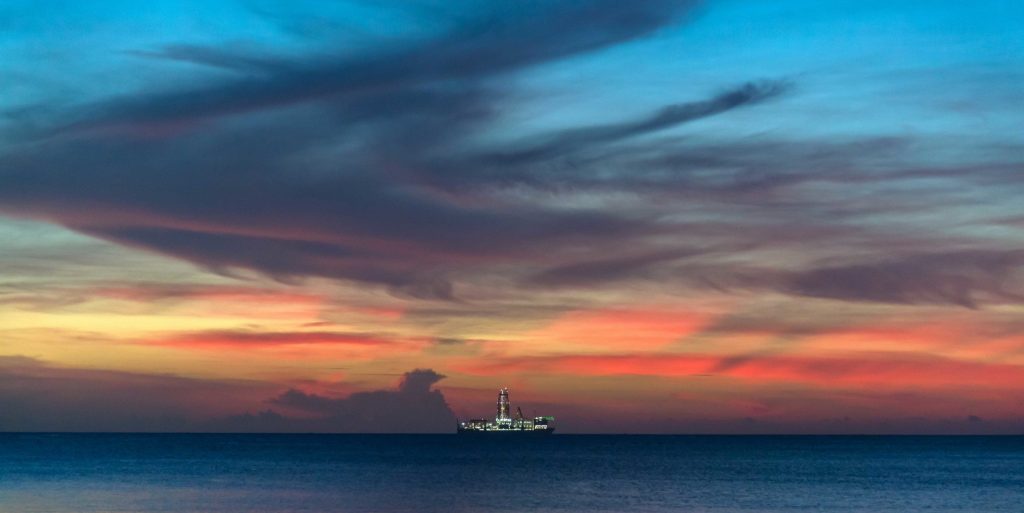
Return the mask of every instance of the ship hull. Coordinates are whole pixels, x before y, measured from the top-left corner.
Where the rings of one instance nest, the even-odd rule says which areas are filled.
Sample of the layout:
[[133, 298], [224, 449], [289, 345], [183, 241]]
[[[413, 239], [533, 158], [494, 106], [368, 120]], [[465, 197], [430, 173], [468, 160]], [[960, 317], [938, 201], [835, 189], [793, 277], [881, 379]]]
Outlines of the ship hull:
[[473, 435], [486, 436], [497, 435], [520, 436], [540, 436], [553, 434], [555, 428], [528, 430], [478, 430], [457, 428], [457, 434], [464, 435]]

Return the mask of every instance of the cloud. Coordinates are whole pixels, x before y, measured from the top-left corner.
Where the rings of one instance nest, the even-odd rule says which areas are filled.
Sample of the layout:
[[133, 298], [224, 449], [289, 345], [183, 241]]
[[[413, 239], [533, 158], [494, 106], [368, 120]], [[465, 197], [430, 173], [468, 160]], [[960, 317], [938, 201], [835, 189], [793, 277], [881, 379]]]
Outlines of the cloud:
[[712, 376], [742, 380], [752, 383], [796, 383], [820, 387], [858, 389], [867, 384], [885, 389], [928, 388], [935, 389], [960, 388], [965, 382], [979, 388], [1000, 389], [1004, 387], [1018, 387], [1024, 377], [1024, 366], [963, 360], [905, 352], [889, 352], [881, 353], [863, 352], [858, 354], [826, 356], [809, 356], [784, 354], [750, 355], [739, 358], [706, 354], [657, 353], [637, 354], [626, 353], [610, 354], [496, 358], [486, 362], [471, 363], [458, 367], [461, 371], [474, 374], [516, 373], [565, 374], [580, 376], [655, 376], [669, 378], [704, 378]]
[[703, 101], [665, 106], [649, 116], [635, 120], [606, 125], [572, 129], [547, 137], [548, 141], [535, 146], [494, 155], [488, 155], [483, 158], [502, 165], [518, 164], [547, 159], [654, 132], [725, 112], [742, 106], [756, 104], [778, 96], [789, 88], [789, 84], [776, 81], [767, 81], [760, 83], [748, 83]]
[[537, 347], [549, 351], [552, 346], [564, 350], [571, 348], [583, 352], [649, 351], [662, 348], [700, 332], [714, 320], [714, 315], [697, 309], [663, 309], [634, 305], [630, 308], [591, 310], [575, 310], [564, 313], [545, 326], [528, 332], [527, 339], [532, 340]]
[[451, 432], [455, 424], [455, 418], [440, 391], [430, 389], [433, 385], [445, 377], [429, 369], [415, 369], [404, 374], [396, 390], [384, 390], [354, 393], [345, 398], [330, 398], [291, 389], [270, 401], [279, 408], [315, 415], [308, 423], [341, 432], [371, 432], [394, 433], [425, 432]]
[[126, 52], [130, 55], [140, 57], [171, 60], [234, 71], [256, 74], [270, 73], [283, 64], [276, 59], [253, 57], [240, 53], [231, 53], [218, 49], [186, 44], [166, 45], [156, 50], [135, 50]]
[[1024, 301], [1024, 290], [1020, 289], [1020, 274], [1024, 267], [1024, 250], [989, 251], [975, 250], [944, 253], [910, 255], [885, 261], [815, 268], [798, 273], [786, 280], [785, 290], [800, 295], [841, 300], [912, 304], [948, 304], [977, 309], [980, 302], [992, 301], [1018, 303]]
[[435, 339], [434, 344], [442, 346], [459, 346], [467, 344], [468, 342], [467, 340], [459, 338], [445, 337], [442, 337]]
[[172, 375], [58, 367], [31, 358], [0, 356], [0, 431], [191, 431], [207, 419], [222, 415], [226, 408], [243, 408], [247, 405], [256, 406], [277, 387], [267, 383], [237, 380], [229, 381], [185, 378]]
[[[300, 277], [317, 276], [380, 284], [402, 298], [458, 300], [456, 278], [496, 265], [547, 259], [552, 247], [601, 246], [615, 240], [664, 230], [654, 218], [594, 208], [569, 208], [454, 192], [477, 177], [476, 163], [498, 155], [537, 154], [537, 148], [486, 149], [474, 147], [470, 136], [490, 126], [504, 97], [491, 79], [502, 74], [596, 50], [641, 37], [677, 20], [691, 7], [688, 1], [646, 0], [629, 3], [603, 1], [480, 5], [451, 19], [450, 30], [432, 36], [333, 56], [294, 57], [288, 62], [266, 56], [234, 54], [183, 43], [141, 53], [246, 71], [241, 77], [196, 81], [186, 89], [136, 94], [97, 102], [53, 116], [52, 125], [61, 128], [0, 155], [0, 212], [48, 220], [98, 238], [179, 258], [218, 272], [249, 268], [288, 282]], [[782, 92], [778, 83], [748, 84], [704, 100], [668, 106], [648, 116], [609, 125], [579, 128], [548, 136], [540, 154], [566, 153], [658, 130], [765, 100]]]
[[550, 268], [534, 275], [529, 280], [537, 285], [547, 287], [580, 286], [597, 285], [632, 278], [642, 277], [644, 273], [652, 271], [657, 265], [681, 259], [701, 252], [693, 250], [675, 249], [657, 251], [641, 254], [569, 263]]
[[399, 384], [398, 389], [399, 393], [420, 394], [429, 393], [431, 387], [439, 381], [447, 377], [437, 373], [430, 369], [417, 369], [404, 374]]
[[[396, 389], [352, 393], [348, 398], [329, 398], [292, 389], [280, 394], [281, 384], [260, 381], [195, 379], [170, 375], [59, 367], [28, 357], [0, 356], [0, 431], [95, 431], [116, 432], [149, 431], [332, 432], [452, 432], [455, 420], [441, 392], [431, 387], [445, 377], [429, 369], [415, 369], [404, 374]], [[295, 415], [288, 415], [266, 408], [268, 403]]]
[[332, 346], [340, 348], [406, 347], [413, 342], [407, 339], [397, 339], [374, 333], [313, 331], [281, 332], [226, 330], [217, 330], [201, 332], [176, 334], [168, 337], [142, 342], [148, 344], [180, 348], [214, 350], [232, 350], [247, 351], [263, 349], [285, 348], [293, 346]]
[[[362, 91], [413, 88], [433, 82], [449, 80], [469, 80], [594, 50], [641, 36], [675, 20], [693, 2], [677, 0], [642, 0], [626, 3], [609, 0], [561, 2], [499, 2], [448, 33], [426, 41], [409, 41], [405, 47], [353, 57], [345, 55], [294, 66], [258, 79], [244, 79], [186, 91], [118, 99], [84, 109], [84, 118], [70, 126], [78, 128], [112, 126], [190, 123], [199, 120], [304, 102], [333, 95], [358, 93]], [[243, 60], [187, 46], [186, 57], [235, 65]], [[174, 55], [183, 54], [180, 44]]]
[[[731, 293], [736, 291], [757, 292], [771, 291], [794, 296], [860, 303], [957, 306], [976, 310], [987, 305], [1024, 303], [1024, 251], [995, 246], [985, 249], [943, 250], [926, 239], [915, 241], [911, 235], [898, 240], [850, 230], [843, 226], [803, 231], [798, 226], [792, 228], [796, 250], [808, 236], [823, 241], [833, 237], [840, 240], [863, 239], [857, 256], [835, 256], [827, 259], [803, 261], [797, 265], [775, 266], [765, 263], [705, 264], [718, 255], [743, 255], [743, 248], [708, 248], [705, 252], [679, 253], [683, 258], [677, 261], [668, 253], [587, 262], [549, 269], [532, 278], [553, 287], [564, 286], [586, 287], [626, 278], [658, 282], [664, 288], [699, 288]], [[750, 250], [765, 247], [782, 249], [792, 246], [788, 240], [768, 232], [764, 236], [767, 240], [759, 243], [755, 234], [749, 235]], [[932, 251], [920, 251], [919, 246], [927, 246]], [[947, 245], [960, 245], [948, 240]]]
[[[49, 130], [24, 129], [0, 156], [0, 213], [49, 221], [99, 239], [176, 258], [231, 277], [249, 269], [290, 284], [308, 276], [375, 284], [404, 299], [464, 302], [463, 289], [482, 297], [639, 282], [669, 290], [770, 290], [795, 296], [910, 304], [948, 303], [969, 306], [1016, 299], [1016, 292], [995, 282], [1013, 275], [1008, 266], [988, 273], [989, 261], [963, 265], [932, 258], [920, 266], [898, 263], [909, 255], [952, 254], [951, 246], [996, 252], [996, 244], [948, 227], [923, 230], [911, 223], [892, 228], [907, 215], [934, 216], [948, 206], [977, 204], [962, 193], [1011, 189], [1017, 178], [1013, 148], [965, 151], [942, 166], [920, 162], [932, 142], [892, 135], [809, 140], [788, 133], [713, 137], [666, 135], [664, 131], [747, 108], [791, 108], [791, 104], [767, 103], [804, 90], [784, 80], [755, 80], [687, 101], [674, 98], [648, 112], [605, 123], [581, 123], [545, 133], [502, 134], [502, 113], [516, 107], [512, 75], [646, 37], [683, 20], [694, 2], [664, 0], [501, 2], [434, 6], [435, 25], [408, 38], [280, 56], [243, 48], [215, 49], [186, 42], [133, 51], [135, 55], [219, 67], [230, 73], [198, 73], [178, 85], [94, 101], [50, 114]], [[892, 280], [894, 291], [876, 285]]]

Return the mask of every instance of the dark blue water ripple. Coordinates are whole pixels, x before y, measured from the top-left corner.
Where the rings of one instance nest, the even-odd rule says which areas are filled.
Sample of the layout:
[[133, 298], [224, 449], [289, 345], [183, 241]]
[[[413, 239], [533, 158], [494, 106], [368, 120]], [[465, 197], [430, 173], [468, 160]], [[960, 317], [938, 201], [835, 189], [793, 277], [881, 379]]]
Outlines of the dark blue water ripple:
[[814, 437], [644, 436], [461, 437], [453, 435], [276, 435], [0, 434], [0, 512], [134, 512], [325, 512], [864, 512], [1024, 512], [1024, 437]]

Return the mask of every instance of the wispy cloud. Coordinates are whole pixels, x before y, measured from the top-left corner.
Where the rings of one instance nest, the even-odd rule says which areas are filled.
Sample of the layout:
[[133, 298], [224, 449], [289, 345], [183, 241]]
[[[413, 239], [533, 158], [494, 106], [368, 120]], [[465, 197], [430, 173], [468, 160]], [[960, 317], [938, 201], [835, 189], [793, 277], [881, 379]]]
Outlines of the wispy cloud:
[[[780, 396], [758, 396], [758, 385], [820, 390], [813, 402], [842, 397], [848, 407], [860, 382], [894, 393], [928, 387], [938, 419], [938, 391], [961, 401], [942, 414], [966, 424], [968, 417], [1005, 418], [1006, 403], [990, 399], [1019, 389], [1019, 309], [1024, 300], [1024, 141], [1020, 138], [1018, 60], [1011, 45], [994, 44], [1020, 28], [976, 6], [957, 3], [957, 15], [904, 24], [921, 12], [890, 2], [847, 13], [824, 8], [808, 11], [781, 0], [754, 9], [745, 2], [700, 3], [687, 0], [437, 1], [219, 5], [215, 16], [196, 3], [194, 18], [203, 23], [153, 17], [152, 9], [69, 4], [74, 16], [26, 1], [0, 8], [0, 25], [12, 30], [0, 51], [5, 71], [15, 79], [0, 100], [0, 316], [8, 353], [30, 354], [65, 364], [195, 371], [195, 375], [277, 376], [281, 371], [316, 380], [340, 368], [397, 374], [396, 369], [428, 367], [448, 375], [452, 389], [487, 395], [492, 376], [522, 372], [524, 384], [599, 390], [613, 383], [650, 412], [690, 379], [714, 383], [688, 399], [713, 411], [723, 405], [758, 420], [797, 411]], [[85, 412], [118, 383], [137, 384], [157, 397], [179, 384], [197, 395], [236, 397], [234, 384], [37, 363], [10, 364], [14, 381], [65, 394], [61, 379], [92, 392], [68, 407], [82, 427]], [[225, 411], [227, 425], [292, 429], [296, 414], [317, 417], [316, 430], [361, 411], [360, 401], [295, 380], [255, 397], [238, 391], [249, 412]], [[951, 389], [995, 377], [986, 411]], [[632, 405], [562, 406], [600, 423], [601, 414], [642, 411]], [[174, 399], [160, 405], [190, 423], [196, 413]], [[159, 415], [117, 391], [109, 392], [147, 419]], [[384, 401], [403, 406], [412, 392], [379, 390]], [[246, 361], [238, 369], [214, 369], [222, 357]], [[434, 420], [445, 416], [431, 387]], [[53, 421], [52, 408], [25, 411]]]
[[975, 309], [983, 302], [1024, 303], [1024, 291], [1019, 280], [1020, 271], [1024, 268], [1024, 250], [994, 251], [978, 251], [912, 255], [887, 261], [820, 267], [799, 273], [786, 280], [785, 290], [802, 295], [841, 300], [915, 304], [951, 304]]
[[954, 388], [965, 382], [996, 389], [1012, 385], [1024, 377], [1024, 366], [968, 361], [910, 353], [885, 352], [830, 356], [752, 355], [741, 357], [673, 353], [641, 354], [568, 355], [541, 357], [496, 358], [489, 361], [460, 366], [461, 371], [486, 374], [517, 373], [548, 373], [590, 376], [624, 375], [629, 376], [655, 376], [667, 378], [701, 378], [715, 376], [759, 383], [777, 382], [810, 385], [815, 387], [858, 388], [866, 384], [885, 388], [900, 389], [907, 387], [932, 388]]

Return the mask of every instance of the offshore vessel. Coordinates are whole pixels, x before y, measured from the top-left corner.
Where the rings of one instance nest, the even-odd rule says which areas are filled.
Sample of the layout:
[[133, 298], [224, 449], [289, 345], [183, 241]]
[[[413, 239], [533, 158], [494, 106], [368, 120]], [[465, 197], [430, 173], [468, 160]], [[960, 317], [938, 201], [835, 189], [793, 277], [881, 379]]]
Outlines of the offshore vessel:
[[520, 408], [516, 408], [516, 414], [513, 418], [510, 414], [511, 407], [507, 388], [503, 388], [499, 391], [497, 406], [497, 413], [494, 420], [480, 419], [458, 422], [457, 427], [457, 434], [534, 434], [541, 435], [553, 433], [555, 429], [553, 425], [554, 417], [550, 416], [541, 416], [525, 419]]

